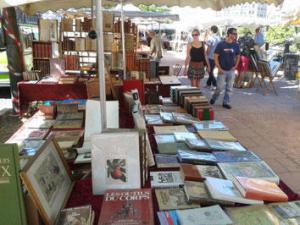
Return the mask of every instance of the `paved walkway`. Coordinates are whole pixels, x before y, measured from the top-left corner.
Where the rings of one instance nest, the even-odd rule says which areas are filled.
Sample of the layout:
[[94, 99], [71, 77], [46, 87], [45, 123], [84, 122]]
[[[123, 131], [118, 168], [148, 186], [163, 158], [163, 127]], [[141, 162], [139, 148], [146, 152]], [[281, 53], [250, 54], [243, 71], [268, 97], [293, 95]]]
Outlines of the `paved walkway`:
[[[234, 93], [232, 97], [232, 104], [233, 108], [230, 110], [225, 109], [221, 106], [222, 102], [221, 97], [216, 103], [214, 107], [215, 111], [215, 118], [221, 121], [230, 128], [231, 133], [245, 146], [257, 154], [271, 166], [271, 167], [288, 186], [295, 192], [300, 193], [300, 136], [298, 132], [300, 131], [300, 99], [297, 95], [297, 85], [296, 81], [288, 81], [283, 78], [279, 78], [274, 82], [280, 96], [276, 96], [271, 93], [266, 96], [262, 95], [262, 90], [256, 91], [256, 89], [234, 89]], [[183, 58], [177, 56], [173, 53], [169, 53], [163, 59], [162, 65], [173, 65], [176, 63], [183, 63]], [[205, 94], [210, 98], [212, 91], [203, 87], [207, 78], [205, 78], [201, 85]]]

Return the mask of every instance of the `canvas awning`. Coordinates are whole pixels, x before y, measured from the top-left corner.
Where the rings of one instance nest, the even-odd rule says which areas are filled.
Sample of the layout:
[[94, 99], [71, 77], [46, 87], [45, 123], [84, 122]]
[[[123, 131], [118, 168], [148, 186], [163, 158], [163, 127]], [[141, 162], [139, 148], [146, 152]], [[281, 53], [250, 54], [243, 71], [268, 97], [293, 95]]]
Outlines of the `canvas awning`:
[[[149, 5], [153, 4], [161, 6], [163, 5], [170, 6], [177, 6], [181, 7], [188, 6], [206, 8], [210, 8], [216, 10], [220, 10], [223, 8], [238, 4], [249, 2], [257, 2], [277, 5], [281, 4], [284, 0], [163, 0], [123, 0], [123, 3], [131, 3], [135, 5], [142, 4]], [[38, 12], [44, 12], [49, 10], [53, 10], [55, 11], [59, 9], [76, 8], [90, 7], [91, 3], [91, 0], [12, 0], [2, 0], [0, 3], [0, 8], [8, 7], [13, 6], [22, 6], [23, 9], [27, 14], [32, 15]], [[111, 7], [122, 0], [103, 0], [103, 5], [106, 6]]]

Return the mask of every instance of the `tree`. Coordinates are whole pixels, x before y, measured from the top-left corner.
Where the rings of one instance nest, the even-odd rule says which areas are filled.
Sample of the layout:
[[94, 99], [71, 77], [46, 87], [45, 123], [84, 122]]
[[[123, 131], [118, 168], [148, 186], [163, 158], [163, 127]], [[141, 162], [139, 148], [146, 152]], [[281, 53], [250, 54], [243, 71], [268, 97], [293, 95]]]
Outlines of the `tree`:
[[295, 34], [295, 30], [294, 27], [290, 26], [275, 26], [273, 27], [269, 27], [269, 28], [266, 34], [266, 41], [270, 43], [275, 45], [282, 44], [284, 43], [286, 39], [292, 38]]
[[148, 5], [141, 4], [137, 7], [142, 11], [147, 12], [156, 12], [163, 13], [169, 11], [167, 8], [163, 7], [157, 7], [157, 6], [153, 4], [148, 6]]

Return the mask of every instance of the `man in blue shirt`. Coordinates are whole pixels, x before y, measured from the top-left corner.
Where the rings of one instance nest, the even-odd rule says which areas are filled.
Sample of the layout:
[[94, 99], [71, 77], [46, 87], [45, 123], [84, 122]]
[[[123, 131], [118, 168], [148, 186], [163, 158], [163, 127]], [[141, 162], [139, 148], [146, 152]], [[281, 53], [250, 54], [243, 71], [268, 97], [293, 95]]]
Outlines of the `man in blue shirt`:
[[263, 46], [265, 42], [264, 37], [265, 36], [261, 33], [260, 28], [256, 28], [255, 33], [256, 31], [255, 38], [255, 44], [259, 46], [260, 47], [262, 47]]
[[231, 110], [230, 99], [230, 95], [232, 92], [233, 83], [236, 69], [239, 63], [240, 57], [240, 50], [239, 46], [237, 42], [237, 30], [234, 28], [229, 28], [227, 31], [227, 36], [225, 41], [221, 41], [217, 46], [215, 50], [214, 57], [215, 63], [218, 69], [217, 87], [210, 101], [210, 104], [214, 104], [217, 99], [225, 87], [225, 92], [223, 102], [223, 107]]
[[214, 25], [211, 28], [212, 35], [209, 38], [206, 43], [207, 45], [207, 51], [206, 51], [208, 56], [210, 67], [209, 77], [207, 81], [207, 87], [210, 87], [212, 84], [215, 88], [217, 86], [215, 77], [214, 76], [213, 71], [215, 67], [214, 58], [214, 54], [216, 47], [221, 40], [220, 36], [218, 34], [218, 27]]

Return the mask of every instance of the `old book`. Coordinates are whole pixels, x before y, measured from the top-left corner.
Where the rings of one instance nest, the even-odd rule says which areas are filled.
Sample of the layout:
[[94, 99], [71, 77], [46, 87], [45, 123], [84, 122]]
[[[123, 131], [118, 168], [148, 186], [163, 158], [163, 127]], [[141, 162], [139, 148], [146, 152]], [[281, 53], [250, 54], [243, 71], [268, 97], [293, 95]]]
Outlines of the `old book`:
[[200, 120], [196, 119], [198, 118], [193, 117], [189, 114], [185, 113], [172, 113], [176, 123], [179, 124], [192, 124]]
[[163, 122], [168, 123], [174, 123], [176, 122], [173, 116], [172, 112], [160, 112], [160, 116], [163, 121]]
[[230, 205], [234, 205], [234, 203], [226, 201], [221, 201], [213, 199], [211, 197], [208, 191], [204, 182], [186, 181], [184, 183], [184, 189], [187, 199], [188, 202], [193, 202], [202, 205], [211, 205], [218, 204], [230, 206]]
[[71, 113], [61, 113], [57, 115], [56, 120], [82, 120], [84, 116], [83, 113], [84, 112], [75, 112]]
[[253, 205], [255, 206], [238, 207], [234, 207], [226, 208], [226, 211], [228, 215], [229, 215], [233, 222], [233, 224], [240, 225], [251, 225], [258, 224], [262, 225], [287, 224], [274, 213], [270, 210], [268, 208], [266, 205]]
[[213, 150], [220, 151], [246, 151], [248, 150], [239, 143], [240, 142], [234, 141], [223, 141], [211, 139], [205, 139], [205, 141], [209, 147], [210, 148]]
[[92, 214], [92, 210], [90, 205], [86, 205], [88, 206], [83, 206], [71, 208], [68, 208], [61, 210], [58, 221], [57, 225], [79, 224], [82, 225], [91, 225]]
[[171, 188], [155, 189], [155, 192], [159, 208], [159, 210], [166, 210], [181, 209], [196, 208], [201, 206], [197, 204], [188, 203], [183, 189], [183, 188], [178, 187], [180, 188]]
[[84, 132], [83, 130], [67, 130], [63, 131], [51, 131], [49, 135], [49, 136], [53, 135], [55, 139], [58, 143], [69, 142], [73, 143], [71, 144], [73, 145], [77, 145], [81, 137], [83, 136]]
[[75, 50], [78, 51], [85, 51], [85, 38], [81, 38], [77, 37], [76, 39], [75, 37]]
[[147, 114], [159, 114], [161, 111], [161, 105], [153, 104], [148, 104], [144, 106], [144, 113]]
[[237, 141], [237, 139], [230, 134], [229, 131], [218, 131], [204, 130], [200, 130], [202, 131], [198, 131], [199, 136], [204, 139], [211, 139], [223, 141]]
[[193, 209], [180, 210], [176, 210], [179, 222], [182, 225], [197, 225], [201, 224], [210, 225], [217, 225], [215, 224], [222, 225], [228, 225], [232, 224], [232, 221], [222, 209], [219, 205], [214, 205], [216, 206], [211, 206]]
[[180, 172], [181, 176], [184, 181], [196, 181], [200, 182], [204, 180], [206, 178], [202, 176], [199, 170], [198, 170], [196, 165], [188, 164], [180, 164]]
[[155, 140], [157, 145], [158, 152], [162, 154], [176, 154], [177, 152], [177, 144], [174, 135], [169, 135], [163, 134], [165, 135], [154, 135]]
[[150, 171], [151, 187], [154, 188], [163, 188], [178, 187], [181, 185], [183, 185], [183, 181], [180, 175], [180, 172], [178, 171], [152, 171], [151, 173]]
[[59, 120], [58, 122], [57, 120], [53, 126], [53, 129], [81, 129], [82, 127], [82, 120]]
[[26, 219], [24, 202], [22, 189], [19, 174], [20, 171], [18, 146], [14, 144], [0, 144], [0, 197], [2, 206], [0, 212], [0, 224], [22, 225], [26, 225], [27, 223]]
[[155, 159], [157, 168], [179, 168], [180, 164], [179, 163], [176, 155], [159, 154], [155, 154]]
[[57, 106], [57, 113], [58, 115], [64, 113], [74, 113], [78, 112], [78, 103], [74, 102], [75, 103], [58, 103]]
[[210, 195], [213, 199], [224, 201], [229, 201], [237, 203], [246, 204], [263, 204], [264, 202], [260, 200], [247, 199], [242, 196], [231, 180], [219, 179], [220, 178], [207, 177], [205, 181], [204, 181], [208, 191], [209, 191]]
[[226, 179], [233, 180], [233, 176], [237, 176], [253, 178], [258, 178], [269, 181], [274, 182], [279, 185], [279, 178], [271, 168], [263, 161], [258, 161], [256, 162], [246, 162], [226, 163], [218, 163], [218, 165], [221, 171], [225, 177]]
[[154, 225], [154, 221], [152, 197], [151, 189], [132, 189], [128, 190], [109, 190], [104, 194], [101, 212], [99, 220], [98, 225], [119, 224], [135, 224]]
[[131, 132], [124, 132], [104, 133], [92, 135], [91, 139], [92, 147], [92, 167], [93, 193], [97, 195], [102, 194], [108, 189], [116, 189], [141, 188], [141, 167], [140, 156], [139, 137], [139, 133], [135, 131]]
[[185, 142], [187, 138], [188, 139], [199, 139], [199, 138], [195, 133], [187, 132], [174, 132], [174, 136], [176, 141], [179, 142]]
[[216, 158], [213, 154], [205, 152], [200, 152], [188, 150], [183, 150], [179, 149], [177, 152], [179, 162], [184, 163], [195, 164], [214, 165], [217, 163], [217, 159]]
[[176, 131], [176, 133], [180, 132], [183, 133], [187, 133], [188, 131], [184, 125], [179, 125], [175, 126], [155, 126], [153, 127], [155, 134], [174, 134]]
[[217, 166], [209, 165], [196, 165], [201, 175], [201, 176], [206, 177], [212, 177], [219, 178], [223, 178], [223, 176], [220, 171], [218, 167]]
[[192, 150], [207, 151], [211, 151], [208, 146], [204, 140], [199, 138], [195, 139], [191, 139], [187, 138], [185, 141], [185, 142], [189, 148], [194, 149]]
[[269, 202], [284, 202], [288, 201], [288, 196], [280, 189], [276, 183], [260, 179], [254, 178], [250, 178], [244, 177], [234, 176], [233, 182], [242, 195], [244, 197], [250, 199], [261, 200]]
[[144, 116], [147, 124], [150, 125], [159, 125], [163, 124], [163, 122], [160, 116], [161, 115], [151, 114], [145, 114]]
[[185, 85], [180, 85], [182, 86], [171, 86], [170, 89], [170, 95], [174, 103], [177, 103], [178, 97], [178, 92], [179, 90], [188, 89], [188, 90], [193, 89], [198, 89], [195, 87], [193, 87]]
[[193, 124], [193, 125], [197, 131], [204, 130], [228, 130], [228, 129], [222, 122], [214, 120], [211, 120], [207, 121], [201, 121]]
[[39, 25], [40, 41], [57, 41], [58, 39], [58, 22], [57, 20], [39, 19]]
[[220, 162], [246, 162], [261, 161], [261, 159], [251, 151], [241, 151], [243, 152], [237, 151], [228, 151], [224, 152], [222, 151], [220, 152], [213, 152], [219, 163]]
[[281, 218], [284, 219], [295, 218], [300, 217], [300, 202], [299, 200], [297, 201], [286, 202], [280, 203], [272, 203], [267, 205], [268, 208], [277, 215]]

